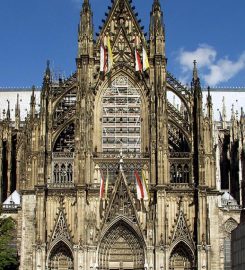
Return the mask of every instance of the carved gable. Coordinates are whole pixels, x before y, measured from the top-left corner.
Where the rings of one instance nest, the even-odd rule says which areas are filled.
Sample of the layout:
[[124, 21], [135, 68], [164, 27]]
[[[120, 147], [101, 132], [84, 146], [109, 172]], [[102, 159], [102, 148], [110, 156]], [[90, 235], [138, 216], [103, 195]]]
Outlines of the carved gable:
[[109, 223], [110, 222], [115, 218], [118, 216], [123, 216], [128, 218], [133, 222], [137, 222], [136, 211], [134, 204], [129, 188], [127, 184], [127, 181], [125, 176], [124, 173], [120, 173], [120, 177], [116, 183], [115, 188], [110, 201], [105, 217], [106, 217], [105, 222]]
[[[134, 41], [136, 36], [137, 36], [141, 39], [143, 44], [145, 44], [145, 41], [141, 26], [140, 27], [139, 22], [128, 0], [116, 0], [113, 5], [111, 9], [103, 27], [100, 34], [100, 37], [107, 35], [109, 36], [112, 44], [114, 48], [113, 50], [114, 52], [122, 50], [118, 50], [118, 45], [122, 44], [122, 40], [126, 46], [127, 41], [127, 49], [129, 44], [130, 44], [133, 49], [134, 45]], [[117, 42], [117, 46], [114, 46]], [[122, 30], [123, 27], [123, 32]], [[99, 47], [99, 42], [98, 45]]]
[[171, 241], [173, 245], [174, 245], [180, 242], [181, 241], [185, 242], [185, 243], [189, 244], [190, 247], [193, 247], [193, 240], [192, 240], [188, 226], [183, 212], [184, 211], [180, 210], [176, 226], [173, 234], [172, 241]]
[[113, 44], [113, 49], [114, 61], [117, 62], [122, 62], [130, 64], [132, 66], [134, 66], [134, 51], [132, 45], [132, 41], [130, 45], [130, 40], [127, 38], [125, 29], [122, 27], [119, 32], [115, 39], [114, 46]]
[[51, 239], [51, 243], [52, 242], [58, 239], [64, 239], [71, 240], [70, 231], [69, 231], [67, 223], [64, 212], [62, 206], [59, 210], [58, 219], [57, 219]]

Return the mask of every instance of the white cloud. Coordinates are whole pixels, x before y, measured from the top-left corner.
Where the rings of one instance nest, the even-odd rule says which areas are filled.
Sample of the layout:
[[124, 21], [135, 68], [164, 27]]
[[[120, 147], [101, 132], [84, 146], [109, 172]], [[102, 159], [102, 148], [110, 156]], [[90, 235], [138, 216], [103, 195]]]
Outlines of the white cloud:
[[227, 58], [223, 59], [220, 59], [216, 64], [212, 64], [209, 68], [211, 73], [204, 75], [204, 79], [208, 85], [216, 85], [219, 83], [228, 81], [240, 72], [241, 70], [245, 69], [245, 51], [239, 58], [238, 60], [233, 62]]
[[180, 50], [177, 60], [180, 63], [182, 71], [181, 77], [185, 78], [191, 75], [191, 72], [193, 68], [193, 61], [197, 59], [199, 71], [200, 69], [200, 74], [205, 83], [211, 86], [214, 86], [220, 83], [229, 81], [232, 78], [238, 74], [241, 70], [245, 69], [245, 51], [241, 54], [237, 61], [231, 61], [228, 57], [217, 59], [217, 51], [212, 47], [205, 44], [201, 44], [196, 50], [192, 51], [186, 51], [183, 49]]
[[201, 68], [209, 65], [213, 63], [216, 57], [217, 53], [213, 48], [207, 45], [201, 45], [194, 51], [183, 51], [185, 50], [181, 49], [178, 59], [179, 58], [180, 65], [181, 64], [184, 71], [188, 71], [193, 69], [193, 61], [196, 60], [198, 61], [198, 66]]

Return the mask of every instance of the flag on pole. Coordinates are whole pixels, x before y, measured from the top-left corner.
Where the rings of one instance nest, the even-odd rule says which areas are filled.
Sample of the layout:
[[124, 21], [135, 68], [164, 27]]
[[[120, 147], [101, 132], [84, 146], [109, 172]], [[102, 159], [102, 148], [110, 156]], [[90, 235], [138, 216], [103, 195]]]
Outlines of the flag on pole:
[[148, 186], [146, 180], [145, 172], [143, 170], [142, 172], [142, 176], [143, 184], [144, 184], [147, 196], [148, 197], [144, 200], [150, 200], [150, 195]]
[[133, 173], [135, 174], [136, 182], [137, 198], [139, 200], [148, 200], [149, 198], [147, 190], [148, 190], [146, 183], [144, 180], [142, 181], [137, 170]]
[[143, 45], [143, 71], [147, 71], [145, 70], [149, 69], [150, 65], [149, 67], [149, 62], [146, 50], [145, 49]]
[[101, 40], [100, 53], [100, 72], [106, 72], [107, 70], [107, 51], [105, 46], [106, 46], [107, 37], [103, 37]]
[[100, 169], [99, 171], [100, 185], [100, 199], [103, 199], [104, 198], [105, 188], [105, 183], [102, 171]]
[[108, 68], [107, 72], [110, 72], [114, 63], [113, 55], [110, 41], [110, 37], [107, 37], [107, 41], [108, 55]]
[[140, 55], [138, 51], [139, 41], [139, 39], [137, 35], [135, 38], [135, 70], [138, 72], [142, 72], [142, 64]]

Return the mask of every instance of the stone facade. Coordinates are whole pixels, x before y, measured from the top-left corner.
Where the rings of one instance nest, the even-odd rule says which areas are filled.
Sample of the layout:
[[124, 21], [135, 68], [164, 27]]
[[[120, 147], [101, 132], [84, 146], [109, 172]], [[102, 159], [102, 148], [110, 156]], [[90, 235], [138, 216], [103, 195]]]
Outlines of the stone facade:
[[[241, 205], [244, 199], [241, 192], [244, 175], [244, 113], [239, 120], [233, 113], [231, 121], [213, 122], [212, 98], [209, 91], [205, 108], [196, 63], [194, 63], [193, 77], [191, 89], [186, 88], [167, 71], [165, 49], [165, 31], [161, 7], [158, 1], [154, 0], [151, 13], [149, 41], [145, 38], [130, 1], [114, 0], [97, 40], [94, 40], [92, 10], [88, 0], [84, 0], [79, 28], [77, 70], [73, 75], [65, 80], [54, 81], [48, 63], [44, 77], [40, 100], [40, 111], [36, 112], [35, 87], [31, 98], [29, 114], [25, 121], [21, 121], [18, 101], [15, 112], [15, 122], [11, 122], [9, 109], [4, 114], [4, 119], [0, 121], [1, 201], [17, 188], [22, 196], [21, 208], [18, 213], [20, 269], [162, 269], [171, 270], [202, 269], [217, 270], [226, 269], [229, 259], [225, 255], [225, 239], [230, 239], [230, 227], [235, 226], [239, 223]], [[100, 48], [103, 37], [109, 37], [114, 57], [114, 63], [109, 73], [100, 72]], [[142, 56], [143, 48], [148, 52], [150, 68], [143, 72], [135, 71], [135, 49]], [[148, 200], [138, 200], [135, 182], [136, 171], [149, 187]], [[106, 195], [99, 199], [102, 177], [106, 183]], [[169, 93], [180, 100], [180, 106], [175, 106], [168, 98]], [[220, 181], [226, 192], [221, 192]], [[136, 36], [140, 43], [135, 45]]]

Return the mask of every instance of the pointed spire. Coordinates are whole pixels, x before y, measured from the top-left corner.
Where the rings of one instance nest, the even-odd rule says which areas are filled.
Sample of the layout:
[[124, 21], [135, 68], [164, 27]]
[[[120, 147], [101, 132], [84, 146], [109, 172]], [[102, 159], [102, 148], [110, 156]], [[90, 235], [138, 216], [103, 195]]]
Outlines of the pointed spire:
[[193, 72], [192, 87], [194, 91], [194, 94], [199, 96], [199, 99], [202, 95], [201, 87], [200, 82], [200, 78], [199, 80], [198, 73], [197, 62], [198, 61], [194, 60], [193, 65], [194, 63]]
[[207, 111], [208, 115], [207, 115], [210, 120], [212, 119], [213, 114], [213, 110], [212, 97], [210, 93], [210, 87], [208, 87], [207, 103]]
[[91, 10], [91, 8], [89, 0], [84, 0], [83, 4], [82, 5], [82, 9], [81, 14], [83, 11], [88, 12], [86, 11]]
[[19, 98], [19, 94], [17, 94], [17, 101], [15, 107], [15, 128], [18, 130], [20, 126], [20, 111]]
[[92, 55], [93, 51], [93, 15], [90, 4], [89, 0], [84, 0], [82, 7], [82, 9], [80, 15], [80, 23], [78, 29], [78, 43], [79, 41], [78, 58], [82, 55]]
[[198, 73], [197, 66], [197, 62], [195, 59], [193, 63], [194, 64], [193, 73], [193, 78], [195, 81], [198, 80]]
[[225, 98], [223, 95], [222, 104], [222, 112], [221, 116], [223, 117], [221, 117], [222, 123], [222, 128], [225, 129], [226, 129], [226, 116], [227, 118], [226, 109]]
[[32, 93], [30, 103], [30, 114], [33, 119], [35, 116], [36, 99], [35, 94], [35, 86], [32, 86]]
[[11, 101], [7, 100], [8, 103], [7, 114], [6, 116], [7, 120], [10, 120], [10, 102]]
[[236, 117], [235, 118], [235, 113], [234, 104], [232, 104], [231, 113], [231, 121], [234, 121]]
[[17, 94], [17, 100], [15, 108], [15, 116], [16, 114], [17, 113], [20, 111], [19, 98], [19, 94]]
[[152, 58], [155, 55], [161, 55], [165, 58], [165, 34], [163, 20], [163, 12], [162, 12], [160, 3], [158, 0], [154, 0], [150, 17], [150, 27], [149, 31], [150, 35], [150, 54]]
[[45, 75], [46, 80], [50, 80], [51, 75], [50, 66], [50, 62], [51, 61], [47, 60], [47, 64], [46, 68]]

